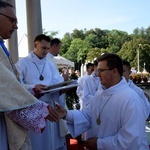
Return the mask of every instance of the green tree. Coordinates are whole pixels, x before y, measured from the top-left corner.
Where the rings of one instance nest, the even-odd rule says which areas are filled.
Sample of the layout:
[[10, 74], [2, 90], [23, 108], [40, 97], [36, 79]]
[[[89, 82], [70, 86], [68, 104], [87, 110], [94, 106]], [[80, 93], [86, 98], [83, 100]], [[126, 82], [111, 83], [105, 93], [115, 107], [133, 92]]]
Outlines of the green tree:
[[68, 59], [76, 63], [78, 62], [77, 59], [78, 52], [81, 47], [82, 47], [83, 42], [80, 38], [76, 38], [78, 39], [75, 39], [72, 41], [70, 46], [68, 50], [63, 56]]
[[139, 49], [140, 51], [139, 50], [140, 56], [140, 70], [143, 71], [144, 65], [145, 62], [145, 69], [148, 71], [150, 71], [150, 45], [145, 43], [143, 44], [141, 44], [141, 48]]
[[[106, 52], [117, 53], [121, 58], [125, 59], [131, 63], [131, 66], [137, 67], [137, 51], [139, 48], [139, 44], [141, 44], [140, 51], [139, 49], [140, 55], [140, 70], [143, 69], [143, 64], [146, 64], [145, 67], [149, 72], [150, 68], [150, 64], [149, 60], [150, 54], [149, 55], [150, 47], [150, 26], [147, 28], [136, 28], [134, 29], [132, 34], [128, 35], [128, 33], [123, 31], [115, 30], [102, 30], [99, 28], [92, 29], [88, 30], [86, 28], [82, 30], [74, 29], [72, 33], [67, 32], [61, 40], [62, 42], [62, 47], [59, 54], [70, 60], [75, 62], [75, 65], [79, 67], [80, 69], [80, 65], [86, 61], [90, 60], [91, 61], [95, 58], [97, 58], [101, 53]], [[46, 31], [43, 32], [51, 37], [57, 36], [58, 32], [59, 31], [44, 32]]]
[[101, 49], [99, 48], [91, 48], [87, 55], [87, 59], [88, 61], [92, 61], [96, 58], [99, 57], [102, 53]]
[[93, 29], [95, 30], [91, 29], [87, 31], [86, 30], [85, 37], [86, 42], [89, 42], [90, 47], [93, 48], [97, 47], [98, 48], [107, 48], [108, 45], [107, 36], [106, 32], [102, 30], [99, 28], [97, 28]]
[[73, 32], [72, 34], [71, 32], [72, 39], [75, 39], [80, 38], [82, 41], [85, 37], [84, 32], [83, 30], [74, 29]]
[[146, 63], [145, 69], [146, 68], [148, 71], [150, 67], [150, 61], [149, 59], [150, 55], [149, 53], [150, 49], [150, 45], [146, 43], [145, 42], [142, 38], [138, 38], [140, 39], [134, 39], [128, 42], [124, 43], [124, 44], [121, 49], [118, 53], [118, 54], [121, 58], [126, 60], [130, 62], [132, 67], [136, 67], [137, 70], [137, 61], [138, 63], [137, 53], [139, 50], [139, 61], [140, 71], [144, 70], [143, 69], [143, 64]]
[[119, 52], [122, 47], [122, 46], [125, 42], [130, 40], [130, 36], [128, 36], [128, 33], [123, 31], [113, 30], [109, 33], [108, 38], [109, 47], [108, 45], [109, 48], [109, 52], [111, 52], [115, 53]]
[[61, 55], [65, 54], [68, 50], [71, 44], [72, 39], [70, 33], [66, 33], [62, 39], [61, 42], [62, 42], [62, 46], [60, 50], [60, 55]]
[[51, 39], [55, 37], [53, 36], [55, 36], [60, 32], [56, 31], [46, 31], [44, 28], [43, 30], [43, 34], [44, 34], [50, 37]]

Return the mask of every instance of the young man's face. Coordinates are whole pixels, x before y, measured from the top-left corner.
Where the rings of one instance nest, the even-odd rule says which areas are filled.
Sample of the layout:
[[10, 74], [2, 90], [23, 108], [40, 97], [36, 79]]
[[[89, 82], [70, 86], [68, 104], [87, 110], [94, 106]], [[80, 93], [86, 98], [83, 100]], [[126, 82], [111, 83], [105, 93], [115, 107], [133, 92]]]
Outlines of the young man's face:
[[125, 78], [127, 82], [128, 82], [130, 74], [131, 74], [131, 72], [129, 68], [130, 67], [128, 67], [125, 65], [123, 65], [123, 75]]
[[87, 74], [90, 75], [91, 75], [94, 70], [94, 67], [93, 66], [89, 66], [89, 68], [87, 70]]
[[61, 43], [58, 44], [60, 45], [54, 45], [53, 48], [53, 55], [56, 56], [59, 54], [61, 46]]
[[40, 58], [44, 58], [47, 54], [50, 47], [50, 42], [48, 42], [44, 40], [40, 41], [38, 41], [34, 43], [34, 53]]
[[113, 68], [109, 68], [107, 65], [107, 61], [103, 60], [102, 62], [101, 60], [98, 64], [97, 70], [98, 72], [98, 76], [100, 77], [101, 83], [102, 85], [108, 88], [113, 85], [113, 71], [114, 69]]

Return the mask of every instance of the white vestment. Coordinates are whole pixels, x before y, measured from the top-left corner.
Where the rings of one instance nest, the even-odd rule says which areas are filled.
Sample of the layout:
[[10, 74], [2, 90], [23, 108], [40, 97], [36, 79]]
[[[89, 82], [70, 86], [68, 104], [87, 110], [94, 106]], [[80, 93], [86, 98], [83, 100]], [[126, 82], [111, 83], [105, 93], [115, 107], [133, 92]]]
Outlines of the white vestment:
[[[46, 57], [49, 62], [51, 62], [52, 66], [53, 64], [53, 68], [57, 73], [57, 77], [58, 75], [59, 82], [64, 82], [64, 78], [59, 74], [59, 69], [58, 71], [57, 65], [55, 61], [54, 56], [50, 53], [48, 53]], [[66, 105], [65, 94], [61, 94], [61, 96], [59, 98], [59, 104], [64, 107], [66, 106], [65, 103]]]
[[[100, 78], [97, 76], [96, 76], [94, 72], [92, 74], [85, 79], [83, 87], [84, 100], [84, 104], [85, 102], [87, 106], [95, 95], [97, 91], [98, 92], [102, 88], [100, 82]], [[85, 140], [89, 138], [90, 136], [91, 138], [91, 130], [88, 131], [86, 131], [83, 135], [82, 133], [82, 138]]]
[[[9, 145], [9, 149], [12, 150], [20, 150], [24, 149], [28, 150], [31, 149], [31, 145], [29, 140], [28, 139], [28, 130], [21, 126], [17, 123], [11, 119], [6, 115], [3, 114], [3, 112], [15, 110], [30, 106], [38, 102], [38, 100], [25, 89], [25, 87], [20, 84], [17, 79], [14, 73], [14, 71], [10, 62], [3, 48], [0, 45], [0, 122], [0, 130], [2, 138], [0, 137], [0, 147], [3, 150], [7, 147], [7, 145], [3, 145], [3, 143], [1, 142], [5, 142], [4, 139], [7, 138]], [[5, 129], [7, 129], [7, 134], [6, 136]], [[2, 41], [2, 39], [0, 36], [0, 40]], [[5, 123], [6, 121], [6, 125], [5, 127]], [[3, 134], [4, 132], [4, 136]], [[3, 139], [2, 141], [1, 140], [2, 139]]]
[[[95, 96], [87, 107], [81, 111], [75, 110], [67, 111], [67, 115], [65, 119], [67, 122], [71, 136], [75, 137], [90, 129], [92, 130], [92, 137], [98, 138], [97, 143], [97, 149], [99, 150], [103, 149], [110, 150], [125, 150], [123, 149], [132, 150], [149, 150], [145, 132], [145, 110], [143, 101], [141, 101], [140, 97], [130, 88], [124, 78], [119, 83], [107, 89], [97, 92]], [[97, 123], [99, 119], [102, 120], [100, 124]]]
[[[40, 59], [32, 52], [30, 52], [30, 54], [26, 57], [17, 62], [16, 66], [18, 71], [19, 71], [21, 82], [25, 84], [29, 87], [31, 88], [35, 86], [37, 84], [41, 84], [49, 86], [57, 83], [61, 81], [60, 80], [58, 77], [58, 73], [54, 68], [52, 63], [47, 61], [46, 58]], [[31, 141], [33, 149], [34, 150], [39, 150], [43, 149], [48, 150], [54, 150], [64, 145], [65, 141], [65, 139], [61, 137], [60, 136], [58, 123], [53, 123], [49, 121], [47, 121], [47, 124], [45, 129], [41, 136], [32, 132], [30, 132]], [[54, 101], [55, 101], [59, 103], [59, 92], [52, 94], [46, 94], [39, 99], [40, 100], [45, 102], [54, 107]], [[44, 78], [45, 79], [41, 80], [39, 78], [41, 74]]]
[[[55, 60], [53, 55], [50, 53], [48, 53], [46, 57], [47, 57], [47, 60], [51, 62], [55, 67], [55, 69], [59, 70], [58, 69], [58, 68]], [[63, 82], [63, 79], [62, 80]]]
[[[59, 74], [59, 71], [55, 60], [54, 57], [51, 53], [48, 53], [46, 57], [49, 62], [51, 62], [52, 65], [53, 63], [53, 67], [55, 71], [56, 71], [58, 76], [59, 82], [64, 82], [64, 77], [63, 79], [62, 75]], [[66, 120], [65, 122], [62, 118], [59, 122], [60, 134], [61, 137], [64, 137], [65, 140], [65, 135], [67, 134], [68, 130], [68, 128], [66, 124]], [[59, 101], [56, 102], [60, 103], [58, 104], [65, 108], [67, 108], [66, 103], [66, 95], [67, 94], [63, 93], [59, 96]]]
[[148, 117], [150, 113], [150, 104], [142, 89], [134, 84], [132, 80], [129, 80], [128, 83], [131, 88], [135, 91], [144, 102], [145, 106], [145, 108], [147, 116]]
[[86, 103], [87, 105], [93, 97], [94, 97], [95, 93], [101, 89], [102, 87], [101, 88], [100, 78], [97, 76], [96, 76], [94, 72], [90, 75], [90, 76], [86, 78], [83, 86], [84, 99], [86, 100], [84, 100]]
[[85, 99], [84, 98], [84, 93], [83, 89], [84, 83], [87, 77], [88, 79], [89, 75], [87, 73], [82, 77], [78, 78], [78, 84], [77, 91], [76, 92], [79, 98], [80, 108], [81, 111], [83, 107], [84, 108], [87, 104]]

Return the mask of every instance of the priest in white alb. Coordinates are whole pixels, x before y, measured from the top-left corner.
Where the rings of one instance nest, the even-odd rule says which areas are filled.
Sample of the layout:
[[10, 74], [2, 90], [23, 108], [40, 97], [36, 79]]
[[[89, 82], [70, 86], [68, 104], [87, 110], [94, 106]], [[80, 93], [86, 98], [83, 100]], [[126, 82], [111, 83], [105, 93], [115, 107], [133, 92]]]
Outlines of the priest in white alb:
[[82, 111], [74, 110], [67, 111], [61, 107], [57, 105], [57, 109], [51, 111], [51, 121], [58, 121], [58, 119], [63, 118], [66, 120], [69, 128], [69, 130], [72, 136], [75, 137], [86, 131], [90, 129], [92, 130], [92, 134], [90, 138], [83, 142], [85, 147], [90, 150], [90, 149], [99, 150], [125, 150], [123, 149], [132, 150], [149, 150], [147, 139], [146, 140], [145, 127], [146, 113], [144, 103], [140, 98], [128, 85], [124, 77], [122, 77], [123, 71], [122, 59], [118, 55], [107, 53], [98, 58], [98, 68], [99, 74], [101, 81], [102, 86], [103, 84], [103, 89], [95, 95], [90, 104], [84, 109]]

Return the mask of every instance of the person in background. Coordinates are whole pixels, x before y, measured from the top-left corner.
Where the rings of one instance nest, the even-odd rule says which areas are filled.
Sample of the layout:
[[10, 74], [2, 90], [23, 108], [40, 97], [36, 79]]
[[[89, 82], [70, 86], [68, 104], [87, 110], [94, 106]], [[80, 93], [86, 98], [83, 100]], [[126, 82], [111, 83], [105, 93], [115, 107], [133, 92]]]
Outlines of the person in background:
[[86, 63], [86, 74], [82, 77], [78, 79], [78, 84], [77, 91], [76, 91], [79, 98], [80, 105], [80, 109], [82, 109], [86, 104], [84, 101], [84, 96], [83, 89], [84, 83], [86, 79], [87, 78], [91, 75], [94, 70], [94, 65], [92, 63], [88, 63], [87, 65]]
[[69, 68], [68, 72], [70, 76], [73, 74], [74, 74], [74, 70], [71, 66], [71, 68]]
[[[62, 43], [58, 38], [55, 38], [51, 40], [50, 45], [49, 53], [47, 55], [47, 60], [51, 62], [52, 62], [52, 64], [56, 67], [54, 68], [58, 70], [58, 68], [54, 58], [54, 56], [58, 56], [58, 54], [59, 54]], [[67, 81], [68, 79], [68, 74], [63, 74], [61, 78], [60, 77], [60, 82]]]
[[63, 67], [62, 70], [62, 75], [65, 74], [67, 74], [67, 67]]
[[147, 119], [150, 113], [150, 105], [148, 99], [145, 95], [143, 90], [139, 87], [133, 83], [133, 81], [129, 79], [131, 72], [131, 67], [129, 62], [125, 60], [123, 60], [123, 75], [125, 78], [127, 82], [131, 89], [133, 89], [143, 101], [145, 105], [145, 107]]
[[[54, 69], [56, 73], [57, 71], [57, 77], [59, 81], [60, 82], [58, 83], [63, 82], [68, 80], [68, 72], [64, 73], [63, 72], [60, 76], [59, 71], [57, 65], [55, 61], [54, 56], [57, 56], [59, 54], [62, 43], [58, 38], [53, 38], [55, 39], [52, 39], [50, 43], [50, 47], [48, 53], [46, 57], [47, 57], [47, 61], [51, 62], [52, 66], [53, 64], [53, 69]], [[64, 91], [60, 91], [59, 100], [58, 98], [57, 103], [59, 103], [62, 107], [66, 108], [66, 93], [65, 95]], [[59, 123], [59, 127], [61, 132], [63, 130], [63, 126], [65, 130], [67, 128], [66, 123], [64, 120], [61, 120]], [[60, 135], [62, 139], [63, 138], [65, 141], [65, 135], [68, 133], [66, 132], [68, 129], [64, 131], [63, 135], [64, 136]], [[56, 142], [57, 144], [57, 141]]]
[[[20, 77], [22, 83], [29, 87], [33, 87], [37, 84], [49, 87], [48, 86], [59, 83], [59, 79], [58, 77], [59, 73], [54, 68], [52, 63], [48, 61], [46, 57], [50, 47], [50, 41], [51, 39], [47, 36], [43, 34], [39, 34], [41, 35], [36, 36], [34, 40], [34, 50], [30, 52], [28, 56], [20, 60], [16, 63], [17, 70], [19, 71]], [[32, 145], [33, 150], [39, 150], [43, 149], [48, 150], [59, 150], [59, 149], [63, 150], [65, 145], [65, 140], [59, 136], [59, 128], [58, 123], [52, 123], [49, 121], [45, 122], [47, 123], [46, 127], [42, 135], [35, 134], [35, 133], [31, 131], [30, 134], [30, 138]], [[59, 99], [59, 92], [57, 92], [53, 94], [49, 93], [44, 94], [43, 96], [39, 98], [40, 101], [44, 101], [52, 107], [54, 107], [54, 103]]]
[[81, 75], [79, 70], [76, 70], [75, 73], [78, 78], [80, 78]]
[[119, 150], [123, 149], [134, 150], [147, 150], [149, 149], [145, 131], [145, 118], [146, 120], [145, 113], [146, 113], [144, 104], [141, 100], [139, 96], [130, 88], [124, 77], [122, 77], [123, 73], [123, 68], [122, 59], [118, 55], [110, 53], [106, 53], [108, 54], [104, 54], [98, 58], [98, 70], [102, 86], [103, 84], [102, 90], [96, 93], [96, 94], [92, 100], [87, 106], [81, 110], [66, 110], [60, 106], [56, 104], [56, 109], [51, 110], [50, 117], [50, 121], [57, 121], [61, 118], [64, 118], [67, 122], [68, 127], [70, 132], [73, 137], [75, 137], [90, 129], [92, 130], [92, 134], [90, 138], [83, 142], [85, 147], [88, 149], [99, 150], [105, 149], [108, 150]]
[[[53, 66], [54, 69], [58, 72], [59, 72], [58, 69], [57, 65], [55, 61], [54, 56], [58, 56], [58, 54], [59, 54], [62, 43], [58, 38], [55, 38], [51, 40], [50, 45], [49, 53], [47, 55], [47, 60], [51, 62], [52, 62]], [[62, 74], [58, 76], [59, 80], [59, 82], [63, 82], [68, 80], [68, 72], [64, 73], [62, 73]], [[60, 104], [65, 107], [66, 103], [65, 98], [66, 97], [65, 94], [61, 94], [60, 97]]]
[[51, 40], [50, 45], [49, 53], [47, 54], [47, 58], [48, 60], [53, 62], [53, 63], [56, 67], [57, 69], [57, 65], [55, 61], [54, 56], [58, 56], [62, 43], [58, 38], [55, 38]]
[[100, 79], [97, 69], [98, 63], [96, 59], [93, 64], [94, 66], [94, 70], [90, 76], [86, 78], [84, 83], [83, 88], [84, 97], [86, 105], [89, 105], [87, 104], [91, 102], [90, 101], [94, 96], [96, 92], [102, 89], [100, 81]]
[[[102, 89], [100, 81], [100, 76], [99, 78], [97, 69], [98, 63], [96, 59], [93, 64], [94, 66], [94, 70], [90, 76], [86, 78], [83, 86], [84, 99], [85, 107], [87, 107], [87, 106], [95, 95], [96, 93], [97, 92]], [[91, 130], [88, 131], [87, 131], [83, 134], [82, 135], [82, 139], [85, 140], [89, 138], [90, 136], [91, 138]]]
[[[16, 149], [25, 150], [30, 150], [31, 148], [31, 144], [29, 139], [28, 130], [28, 126], [22, 125], [31, 123], [31, 120], [35, 121], [34, 129], [35, 127], [36, 129], [36, 124], [43, 123], [42, 119], [43, 120], [45, 120], [46, 116], [44, 114], [44, 110], [47, 110], [47, 103], [45, 107], [43, 102], [42, 104], [45, 109], [41, 109], [37, 108], [35, 107], [41, 103], [30, 93], [29, 93], [27, 88], [19, 82], [19, 75], [11, 58], [11, 56], [4, 44], [4, 40], [11, 38], [12, 33], [18, 28], [17, 24], [17, 20], [14, 7], [10, 4], [5, 1], [0, 0], [0, 71], [0, 125], [0, 150], [18, 150]], [[23, 117], [18, 117], [22, 115], [22, 116], [24, 115], [30, 120], [25, 120]], [[27, 113], [28, 111], [30, 116], [26, 116], [25, 111], [24, 113], [25, 108]], [[33, 109], [35, 111], [34, 116], [32, 113]], [[36, 118], [32, 118], [32, 114], [34, 117]], [[41, 111], [43, 115], [40, 114]], [[18, 120], [15, 119], [18, 118]], [[39, 119], [37, 120], [34, 119]], [[17, 121], [19, 120], [20, 122]]]

